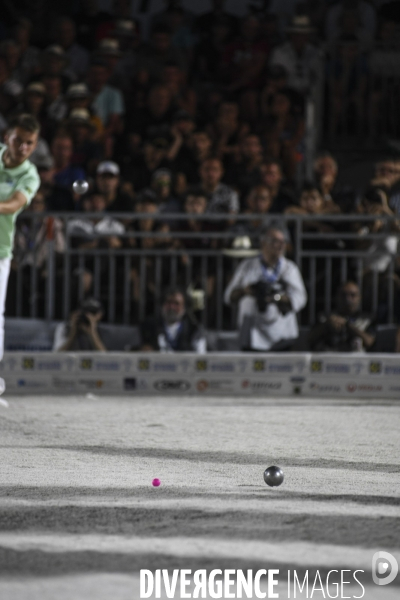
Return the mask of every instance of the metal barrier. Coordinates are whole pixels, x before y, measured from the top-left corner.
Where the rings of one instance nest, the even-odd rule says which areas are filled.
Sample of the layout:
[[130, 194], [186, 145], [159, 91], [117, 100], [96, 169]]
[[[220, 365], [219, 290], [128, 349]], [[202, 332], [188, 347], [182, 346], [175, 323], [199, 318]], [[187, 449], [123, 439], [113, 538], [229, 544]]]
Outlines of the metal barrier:
[[[124, 238], [167, 240], [206, 238], [216, 240], [220, 248], [203, 250], [162, 248], [149, 249], [127, 248], [81, 249], [72, 247], [70, 234], [65, 233], [65, 250], [61, 255], [57, 255], [51, 233], [52, 228], [48, 226], [47, 257], [44, 265], [23, 266], [16, 260], [9, 289], [8, 315], [20, 317], [44, 317], [49, 320], [56, 318], [67, 319], [70, 312], [85, 295], [84, 274], [90, 273], [91, 284], [89, 293], [102, 299], [106, 309], [105, 320], [111, 323], [135, 324], [149, 314], [157, 314], [160, 307], [162, 289], [168, 285], [197, 286], [205, 291], [205, 306], [200, 316], [204, 325], [216, 329], [235, 329], [235, 311], [223, 305], [223, 292], [234, 270], [241, 259], [228, 256], [222, 251], [238, 234], [237, 230], [191, 233], [179, 231], [173, 233], [129, 231], [117, 237]], [[302, 325], [313, 325], [319, 312], [329, 313], [334, 306], [336, 290], [340, 283], [350, 279], [355, 280], [363, 291], [363, 309], [373, 313], [379, 313], [380, 322], [391, 324], [397, 320], [396, 310], [399, 306], [395, 251], [385, 250], [384, 241], [397, 235], [389, 232], [393, 218], [384, 216], [378, 218], [385, 223], [386, 232], [360, 234], [351, 230], [353, 223], [367, 225], [376, 220], [374, 216], [355, 215], [327, 216], [240, 215], [235, 219], [245, 225], [249, 221], [259, 218], [263, 223], [279, 221], [286, 224], [291, 234], [292, 242], [287, 254], [298, 264], [303, 275], [309, 296], [308, 304], [299, 316]], [[142, 219], [182, 221], [188, 219], [186, 214], [123, 214], [111, 215], [122, 220], [136, 221]], [[19, 219], [61, 218], [65, 223], [78, 213], [62, 213], [40, 216], [27, 212]], [[319, 233], [309, 230], [310, 224], [321, 221], [337, 229], [330, 233]], [[218, 215], [191, 216], [190, 218], [217, 221], [228, 218]], [[79, 213], [80, 218], [99, 218], [97, 213]], [[385, 268], [372, 263], [383, 256]], [[359, 249], [360, 241], [366, 248]]]

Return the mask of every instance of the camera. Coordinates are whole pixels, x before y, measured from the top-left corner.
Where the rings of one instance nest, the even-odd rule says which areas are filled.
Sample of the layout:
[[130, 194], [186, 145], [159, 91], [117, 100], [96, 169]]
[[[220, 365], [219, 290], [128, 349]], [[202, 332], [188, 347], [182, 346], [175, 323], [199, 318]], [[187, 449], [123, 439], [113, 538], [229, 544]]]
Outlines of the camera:
[[261, 280], [251, 286], [252, 290], [254, 294], [259, 312], [264, 313], [269, 303], [276, 303], [281, 313], [285, 316], [291, 309], [290, 301], [281, 297], [284, 295], [284, 289], [282, 284], [278, 282], [272, 283]]

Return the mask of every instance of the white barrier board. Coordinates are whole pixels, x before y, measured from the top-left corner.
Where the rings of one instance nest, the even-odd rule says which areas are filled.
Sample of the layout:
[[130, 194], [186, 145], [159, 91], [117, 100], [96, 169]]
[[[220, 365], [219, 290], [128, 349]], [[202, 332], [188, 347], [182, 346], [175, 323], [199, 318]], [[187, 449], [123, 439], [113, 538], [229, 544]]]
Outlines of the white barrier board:
[[188, 353], [171, 354], [139, 353], [50, 353], [7, 352], [0, 366], [0, 374], [6, 380], [7, 394], [71, 394], [80, 393], [178, 395], [195, 395], [288, 396], [400, 398], [400, 355], [386, 354], [322, 354], [300, 353], [258, 354], [246, 353], [197, 355]]

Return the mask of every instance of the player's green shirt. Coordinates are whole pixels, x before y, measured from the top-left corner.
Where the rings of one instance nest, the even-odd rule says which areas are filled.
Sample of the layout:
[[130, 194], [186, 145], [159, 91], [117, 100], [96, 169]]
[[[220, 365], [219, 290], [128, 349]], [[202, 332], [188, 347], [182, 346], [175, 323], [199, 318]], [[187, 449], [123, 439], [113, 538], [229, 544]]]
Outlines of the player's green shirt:
[[[24, 161], [22, 164], [15, 168], [6, 168], [3, 161], [3, 155], [7, 145], [0, 144], [0, 202], [10, 199], [14, 192], [19, 191], [26, 197], [28, 205], [40, 186], [40, 179], [36, 167], [28, 160]], [[12, 257], [13, 242], [14, 238], [15, 223], [17, 216], [20, 211], [11, 215], [0, 214], [0, 258]]]

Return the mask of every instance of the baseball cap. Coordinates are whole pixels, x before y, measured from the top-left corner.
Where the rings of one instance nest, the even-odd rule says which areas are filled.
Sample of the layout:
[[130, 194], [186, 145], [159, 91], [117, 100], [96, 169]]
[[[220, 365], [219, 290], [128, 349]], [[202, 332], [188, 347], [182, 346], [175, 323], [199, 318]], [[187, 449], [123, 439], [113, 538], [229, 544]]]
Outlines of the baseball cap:
[[44, 95], [46, 94], [46, 89], [43, 83], [39, 82], [31, 82], [25, 89], [26, 94], [30, 93], [34, 93], [45, 96]]
[[90, 114], [88, 110], [84, 108], [77, 108], [73, 110], [72, 110], [69, 116], [69, 121], [79, 122], [83, 123], [89, 126], [91, 126], [90, 118]]
[[47, 54], [49, 54], [57, 56], [61, 59], [65, 60], [67, 62], [68, 58], [62, 46], [55, 44], [54, 44], [47, 47], [44, 52]]
[[120, 56], [121, 54], [119, 47], [119, 41], [111, 38], [105, 38], [99, 43], [98, 53], [102, 56]]
[[89, 96], [89, 90], [86, 84], [84, 83], [76, 83], [78, 84], [73, 84], [68, 87], [66, 94], [67, 99], [70, 99], [85, 98]]
[[97, 174], [111, 174], [117, 176], [120, 174], [120, 170], [118, 164], [112, 161], [103, 161], [98, 165], [97, 170]]

